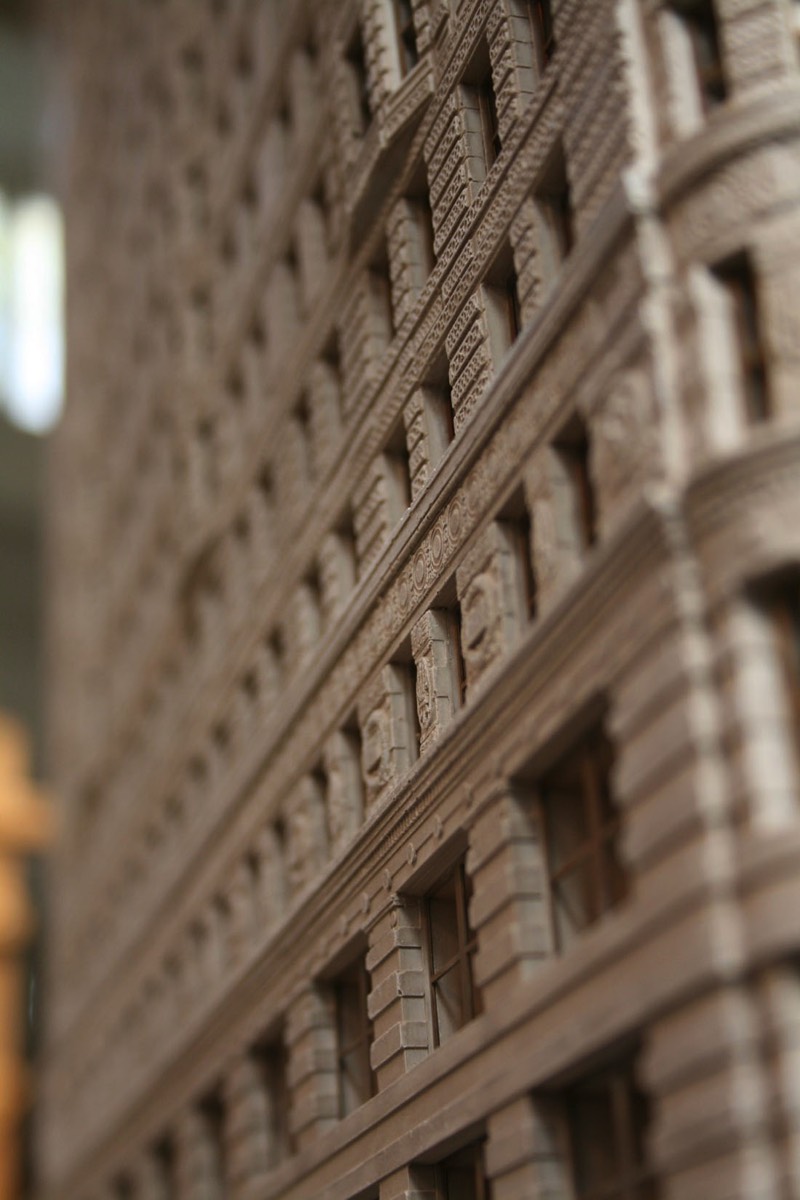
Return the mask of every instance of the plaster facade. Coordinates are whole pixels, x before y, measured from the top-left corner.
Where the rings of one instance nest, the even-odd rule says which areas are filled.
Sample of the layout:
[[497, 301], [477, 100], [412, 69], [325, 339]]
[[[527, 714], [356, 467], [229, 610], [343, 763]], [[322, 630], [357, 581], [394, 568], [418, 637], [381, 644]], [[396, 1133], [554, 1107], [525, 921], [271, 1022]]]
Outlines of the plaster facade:
[[433, 0], [84, 2], [70, 7], [69, 400], [53, 453], [50, 757], [66, 815], [51, 904], [48, 1030], [39, 1119], [43, 1196], [61, 1200], [397, 1200], [401, 1198], [771, 1200], [800, 1196], [800, 932], [800, 471], [800, 94], [797, 3], [781, 0]]

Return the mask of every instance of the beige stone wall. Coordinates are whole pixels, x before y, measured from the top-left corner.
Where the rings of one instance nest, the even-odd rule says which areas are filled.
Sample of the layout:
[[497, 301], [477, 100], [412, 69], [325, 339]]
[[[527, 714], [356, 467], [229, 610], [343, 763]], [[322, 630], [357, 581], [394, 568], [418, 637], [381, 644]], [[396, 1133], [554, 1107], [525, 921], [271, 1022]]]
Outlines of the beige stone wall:
[[[586, 1195], [592, 1147], [614, 1145], [622, 1194], [681, 1200], [780, 1200], [800, 1194], [797, 1109], [800, 665], [790, 632], [800, 641], [800, 221], [798, 21], [790, 0], [552, 0], [553, 44], [539, 5], [521, 0], [354, 0], [308, 4], [298, 0], [84, 0], [55, 15], [70, 61], [68, 405], [52, 459], [51, 757], [68, 814], [52, 885], [48, 1041], [39, 1132], [43, 1198], [65, 1200], [444, 1196], [455, 1173], [487, 1176], [494, 1200]], [[459, 862], [476, 1009], [449, 1025], [436, 968], [434, 889]], [[341, 1078], [345, 982], [365, 970], [371, 1097], [352, 1105]], [[613, 1131], [586, 1133], [583, 1100], [593, 1086]], [[581, 844], [588, 867], [569, 867], [566, 846]]]

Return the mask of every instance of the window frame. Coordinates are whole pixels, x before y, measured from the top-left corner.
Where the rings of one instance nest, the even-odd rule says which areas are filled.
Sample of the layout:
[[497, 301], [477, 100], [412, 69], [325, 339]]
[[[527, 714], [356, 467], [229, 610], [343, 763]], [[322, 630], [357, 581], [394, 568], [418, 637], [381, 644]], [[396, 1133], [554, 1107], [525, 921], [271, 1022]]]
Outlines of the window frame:
[[[377, 1076], [372, 1066], [370, 1052], [374, 1037], [374, 1027], [368, 1011], [368, 998], [371, 988], [369, 973], [366, 966], [364, 954], [360, 954], [335, 975], [329, 983], [333, 1002], [334, 1029], [336, 1053], [337, 1095], [338, 1113], [340, 1120], [355, 1111], [378, 1093]], [[345, 1094], [344, 1083], [347, 1072], [345, 1064], [348, 1057], [356, 1053], [360, 1055], [362, 1067], [366, 1067], [365, 1075], [368, 1080], [368, 1094], [362, 1096], [357, 1103], [350, 1104]], [[348, 976], [354, 977], [357, 1002], [356, 1010], [358, 1034], [343, 1044], [343, 1029], [346, 1025], [344, 1008], [346, 989], [352, 986], [352, 980], [348, 985]]]
[[[472, 894], [471, 882], [465, 863], [466, 855], [462, 854], [450, 867], [437, 877], [436, 881], [424, 894], [421, 903], [424, 952], [427, 975], [431, 1029], [431, 1047], [436, 1049], [483, 1011], [481, 995], [474, 978], [473, 961], [477, 948], [477, 935], [469, 923], [468, 905]], [[434, 943], [434, 924], [431, 913], [431, 902], [452, 877], [455, 882], [456, 951], [439, 968], [435, 966]], [[437, 983], [456, 968], [458, 972], [458, 986], [463, 1020], [451, 1033], [442, 1038], [437, 1000]]]
[[[609, 1064], [583, 1076], [564, 1088], [560, 1096], [568, 1155], [569, 1169], [574, 1200], [653, 1200], [654, 1174], [642, 1150], [649, 1121], [648, 1099], [636, 1084], [633, 1056]], [[600, 1084], [607, 1095], [607, 1108], [611, 1116], [612, 1140], [618, 1162], [615, 1175], [598, 1186], [586, 1186], [581, 1180], [579, 1144], [595, 1139], [593, 1133], [579, 1135], [579, 1107], [581, 1095], [595, 1094]]]
[[[554, 951], [561, 954], [575, 937], [593, 926], [623, 901], [629, 892], [630, 881], [616, 851], [622, 818], [611, 793], [609, 778], [614, 759], [614, 748], [601, 726], [595, 727], [578, 740], [573, 742], [549, 769], [542, 773], [536, 784], [536, 808], [542, 833], [543, 854], [546, 872], [551, 933]], [[563, 861], [554, 866], [552, 801], [548, 798], [548, 784], [566, 762], [580, 755], [580, 792], [579, 801], [588, 834]], [[590, 885], [591, 915], [566, 940], [560, 931], [558, 918], [559, 888], [562, 881], [579, 872], [586, 872]], [[603, 817], [604, 804], [611, 812], [611, 817]]]

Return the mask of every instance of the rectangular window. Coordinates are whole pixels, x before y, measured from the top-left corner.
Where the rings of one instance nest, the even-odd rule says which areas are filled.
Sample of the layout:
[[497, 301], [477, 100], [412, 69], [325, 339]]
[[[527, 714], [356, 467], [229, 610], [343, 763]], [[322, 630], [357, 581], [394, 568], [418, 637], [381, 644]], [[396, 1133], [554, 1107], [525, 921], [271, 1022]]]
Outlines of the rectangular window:
[[452, 394], [449, 377], [449, 365], [444, 349], [433, 363], [423, 383], [423, 400], [425, 412], [425, 427], [429, 467], [433, 467], [441, 460], [455, 436]]
[[428, 193], [420, 191], [408, 197], [413, 229], [414, 247], [414, 259], [418, 269], [419, 290], [421, 290], [433, 270], [435, 264], [433, 218]]
[[434, 1168], [434, 1200], [489, 1200], [491, 1193], [483, 1165], [483, 1141], [472, 1143], [437, 1163]]
[[337, 1066], [339, 1086], [339, 1116], [343, 1117], [363, 1104], [377, 1092], [376, 1081], [370, 1063], [370, 1049], [373, 1038], [372, 1024], [368, 1014], [367, 999], [370, 988], [369, 977], [363, 958], [359, 958], [333, 981], [336, 1026]]
[[287, 1070], [288, 1060], [285, 1045], [281, 1036], [254, 1048], [253, 1054], [263, 1089], [267, 1126], [267, 1161], [269, 1168], [273, 1168], [290, 1156], [294, 1151], [293, 1135], [291, 1131], [290, 1116], [291, 1099], [288, 1085]]
[[546, 851], [554, 938], [557, 949], [564, 949], [580, 932], [593, 924], [625, 897], [628, 889], [627, 877], [618, 858], [619, 816], [611, 795], [610, 776], [613, 754], [611, 745], [601, 730], [597, 730], [572, 748], [539, 780], [538, 791]]
[[699, 93], [704, 110], [708, 111], [724, 102], [727, 96], [727, 90], [720, 47], [719, 33], [713, 0], [687, 0], [673, 6], [685, 29], [691, 45]]
[[584, 553], [595, 543], [597, 535], [597, 517], [595, 495], [590, 470], [590, 446], [588, 432], [583, 422], [577, 417], [572, 419], [554, 445], [564, 471], [569, 492], [572, 528], [570, 532], [580, 553]]
[[225, 1108], [221, 1093], [215, 1090], [200, 1101], [199, 1110], [204, 1126], [207, 1154], [208, 1200], [222, 1200], [226, 1193], [227, 1175], [225, 1132]]
[[393, 0], [393, 7], [394, 11], [401, 76], [408, 74], [419, 60], [413, 14], [413, 7], [412, 0]]
[[477, 114], [480, 132], [480, 146], [473, 149], [473, 154], [481, 153], [483, 161], [484, 173], [488, 173], [502, 149], [497, 108], [488, 45], [484, 39], [480, 44], [463, 77], [464, 97], [468, 109]]
[[425, 897], [423, 906], [425, 939], [431, 995], [433, 1046], [440, 1045], [481, 1011], [480, 995], [473, 981], [472, 961], [476, 948], [476, 940], [469, 924], [468, 909], [472, 888], [462, 857]]
[[784, 677], [795, 747], [800, 756], [800, 583], [796, 579], [790, 586], [783, 589], [778, 597], [772, 603], [771, 612], [779, 659]]
[[544, 281], [550, 282], [556, 277], [563, 263], [571, 252], [574, 244], [574, 218], [571, 192], [563, 146], [558, 144], [549, 159], [535, 192], [535, 199], [539, 220], [539, 236], [543, 275], [547, 277]]
[[383, 459], [389, 509], [389, 523], [392, 528], [405, 514], [411, 503], [411, 490], [410, 457], [408, 451], [404, 426], [401, 419], [396, 425], [390, 436], [384, 451]]
[[517, 339], [522, 329], [522, 320], [519, 287], [511, 245], [506, 243], [487, 273], [484, 291], [488, 329], [493, 358], [498, 364]]
[[655, 1200], [657, 1193], [655, 1181], [646, 1164], [644, 1152], [644, 1136], [647, 1125], [648, 1109], [646, 1099], [636, 1084], [632, 1060], [588, 1076], [564, 1090], [563, 1099], [575, 1200]]
[[484, 79], [477, 90], [477, 95], [482, 131], [485, 159], [487, 170], [494, 164], [502, 148], [494, 90], [490, 72]]
[[531, 38], [535, 56], [540, 72], [548, 65], [552, 58], [556, 47], [551, 6], [551, 0], [526, 0], [526, 5], [531, 31]]
[[714, 274], [725, 289], [737, 339], [746, 418], [750, 424], [759, 423], [769, 418], [770, 410], [765, 353], [761, 337], [758, 304], [755, 278], [748, 258], [744, 255], [739, 255], [715, 268]]
[[504, 507], [500, 517], [500, 523], [513, 557], [517, 588], [519, 609], [529, 619], [535, 619], [537, 612], [537, 584], [534, 566], [532, 546], [532, 524], [530, 514], [523, 490], [519, 489]]
[[380, 325], [382, 334], [387, 344], [392, 340], [396, 332], [390, 268], [386, 238], [382, 238], [378, 250], [373, 259], [368, 272], [369, 291], [373, 310]]
[[345, 53], [345, 61], [349, 73], [354, 103], [355, 115], [359, 134], [363, 135], [367, 131], [372, 119], [372, 115], [365, 52], [360, 26], [357, 24]]

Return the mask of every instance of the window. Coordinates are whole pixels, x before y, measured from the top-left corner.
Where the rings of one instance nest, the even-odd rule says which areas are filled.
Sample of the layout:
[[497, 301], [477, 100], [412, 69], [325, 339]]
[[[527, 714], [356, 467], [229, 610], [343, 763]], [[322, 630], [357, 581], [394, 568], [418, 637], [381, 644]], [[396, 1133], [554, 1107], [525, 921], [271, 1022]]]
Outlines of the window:
[[352, 91], [354, 99], [359, 134], [363, 135], [370, 125], [372, 118], [365, 53], [360, 26], [357, 25], [346, 51], [345, 58], [350, 77]]
[[574, 245], [574, 225], [572, 201], [563, 148], [560, 143], [551, 155], [535, 192], [535, 201], [539, 216], [540, 250], [543, 274], [547, 276], [546, 283], [555, 278]]
[[483, 1142], [479, 1141], [470, 1144], [436, 1164], [434, 1168], [434, 1194], [435, 1200], [489, 1200], [490, 1190], [484, 1171], [482, 1148]]
[[224, 1104], [220, 1092], [214, 1090], [199, 1104], [199, 1112], [205, 1128], [208, 1155], [207, 1159], [208, 1193], [209, 1200], [222, 1200], [226, 1192], [227, 1174], [225, 1147], [225, 1115]]
[[419, 58], [413, 16], [413, 7], [412, 0], [393, 0], [393, 5], [396, 28], [401, 77], [407, 75], [418, 62]]
[[496, 258], [486, 278], [485, 293], [489, 337], [495, 361], [499, 362], [516, 340], [522, 330], [522, 320], [518, 281], [511, 246], [507, 243]]
[[410, 255], [416, 291], [421, 292], [435, 266], [434, 235], [433, 220], [425, 163], [421, 160], [415, 170], [406, 192], [411, 238]]
[[160, 1140], [154, 1147], [152, 1153], [154, 1173], [159, 1185], [163, 1190], [163, 1194], [168, 1197], [177, 1194], [177, 1158], [174, 1140], [168, 1136]]
[[294, 1151], [290, 1120], [291, 1099], [287, 1079], [287, 1055], [282, 1036], [255, 1047], [253, 1057], [258, 1069], [265, 1102], [267, 1126], [267, 1164], [271, 1169], [290, 1156]]
[[480, 143], [474, 147], [473, 154], [481, 154], [484, 173], [488, 173], [500, 153], [501, 143], [497, 110], [488, 45], [484, 39], [472, 60], [464, 77], [464, 98], [468, 116], [470, 111], [476, 115], [479, 127]]
[[685, 0], [687, 2], [675, 5], [676, 12], [687, 33], [691, 46], [700, 97], [705, 112], [725, 102], [727, 92], [720, 49], [718, 26], [712, 0]]
[[343, 1117], [360, 1106], [376, 1093], [376, 1080], [370, 1064], [370, 1050], [373, 1034], [367, 1006], [367, 999], [370, 988], [368, 973], [363, 958], [359, 958], [333, 981], [336, 1026], [337, 1068], [339, 1087], [339, 1116]]
[[556, 47], [551, 6], [551, 0], [526, 0], [526, 7], [531, 30], [531, 39], [539, 69], [541, 72], [552, 59]]
[[502, 148], [499, 130], [499, 125], [494, 91], [490, 71], [476, 90], [481, 126], [485, 161], [487, 170], [494, 164]]
[[594, 489], [589, 468], [590, 448], [588, 433], [582, 421], [573, 417], [554, 445], [564, 471], [569, 492], [570, 522], [572, 527], [570, 531], [579, 553], [584, 553], [596, 542], [596, 528], [597, 516]]
[[746, 418], [749, 423], [758, 423], [767, 419], [770, 415], [767, 373], [763, 344], [761, 338], [758, 306], [754, 275], [747, 256], [739, 255], [716, 268], [714, 274], [725, 289], [737, 339]]
[[449, 377], [449, 366], [445, 352], [443, 350], [433, 364], [423, 384], [423, 400], [425, 412], [425, 424], [429, 465], [434, 466], [441, 460], [455, 436], [452, 394]]
[[623, 899], [627, 892], [627, 878], [618, 858], [617, 847], [619, 817], [611, 796], [609, 778], [613, 758], [611, 745], [603, 733], [597, 730], [572, 747], [540, 780], [538, 788], [546, 851], [554, 939], [557, 949], [564, 949], [579, 932], [593, 924]]
[[790, 586], [783, 588], [780, 593], [773, 601], [771, 611], [779, 659], [784, 676], [786, 690], [790, 711], [790, 717], [796, 750], [800, 755], [800, 583], [796, 578]]
[[387, 490], [389, 528], [393, 527], [405, 514], [411, 503], [410, 459], [407, 447], [404, 426], [401, 419], [394, 428], [387, 443], [383, 457]]
[[524, 493], [521, 488], [505, 506], [500, 516], [500, 522], [513, 558], [519, 597], [519, 608], [529, 620], [535, 618], [537, 613], [537, 589], [532, 550], [532, 523]]
[[434, 1047], [440, 1045], [481, 1011], [480, 995], [473, 981], [472, 961], [476, 948], [476, 939], [469, 926], [468, 907], [471, 894], [471, 885], [462, 857], [425, 897], [423, 906], [425, 939], [431, 995], [431, 1011]]
[[631, 1060], [586, 1077], [565, 1090], [563, 1099], [575, 1200], [655, 1200], [657, 1193], [655, 1182], [645, 1163], [644, 1138], [648, 1115], [647, 1100], [637, 1087]]
[[384, 340], [388, 344], [395, 335], [395, 320], [393, 304], [392, 289], [387, 243], [385, 236], [381, 242], [369, 268], [368, 275], [368, 284], [372, 308], [381, 330]]

